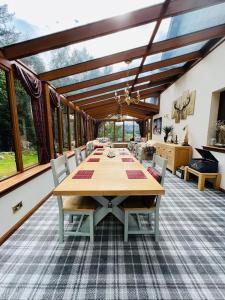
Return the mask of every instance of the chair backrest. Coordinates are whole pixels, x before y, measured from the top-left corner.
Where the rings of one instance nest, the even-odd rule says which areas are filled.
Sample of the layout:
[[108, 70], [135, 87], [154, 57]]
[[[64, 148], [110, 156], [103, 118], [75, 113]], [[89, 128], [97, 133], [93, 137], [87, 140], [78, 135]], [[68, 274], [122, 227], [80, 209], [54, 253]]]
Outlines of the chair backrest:
[[77, 166], [83, 161], [82, 152], [81, 154], [81, 149], [79, 148], [77, 148], [74, 150], [75, 154], [75, 158], [76, 166]]
[[143, 149], [140, 145], [137, 150], [136, 158], [138, 159], [140, 163], [142, 163], [143, 155]]
[[162, 186], [164, 184], [164, 180], [166, 171], [167, 163], [167, 159], [163, 158], [158, 155], [154, 153], [152, 163], [153, 167], [157, 169], [157, 170], [160, 174], [161, 178], [161, 182], [160, 182]]
[[88, 142], [86, 145], [86, 154], [87, 156], [91, 154], [94, 149], [94, 147], [93, 142]]
[[53, 177], [55, 186], [56, 186], [70, 174], [70, 171], [67, 157], [66, 155], [62, 155], [55, 159], [52, 159], [50, 162], [52, 170]]

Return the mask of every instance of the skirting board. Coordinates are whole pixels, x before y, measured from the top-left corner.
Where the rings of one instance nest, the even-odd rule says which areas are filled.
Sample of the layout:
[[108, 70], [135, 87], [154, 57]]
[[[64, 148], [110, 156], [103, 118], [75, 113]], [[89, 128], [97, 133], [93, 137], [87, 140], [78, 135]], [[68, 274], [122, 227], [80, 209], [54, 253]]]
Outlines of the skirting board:
[[36, 205], [25, 215], [14, 225], [0, 238], [0, 245], [2, 245], [17, 229], [33, 214], [39, 207], [43, 205], [52, 194], [52, 191], [48, 194]]

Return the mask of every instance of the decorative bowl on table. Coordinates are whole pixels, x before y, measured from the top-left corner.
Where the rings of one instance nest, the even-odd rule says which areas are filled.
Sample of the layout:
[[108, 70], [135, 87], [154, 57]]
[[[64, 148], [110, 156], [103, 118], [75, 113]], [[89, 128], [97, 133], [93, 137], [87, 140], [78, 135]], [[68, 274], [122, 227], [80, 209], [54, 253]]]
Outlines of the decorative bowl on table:
[[113, 150], [109, 150], [107, 157], [112, 158], [116, 156], [114, 151]]

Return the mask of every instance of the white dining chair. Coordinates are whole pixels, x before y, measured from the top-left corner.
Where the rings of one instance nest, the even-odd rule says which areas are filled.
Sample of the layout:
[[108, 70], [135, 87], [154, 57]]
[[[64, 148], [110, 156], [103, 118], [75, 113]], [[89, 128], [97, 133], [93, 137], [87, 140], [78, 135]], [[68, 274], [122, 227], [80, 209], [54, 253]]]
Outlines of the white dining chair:
[[77, 167], [83, 160], [83, 158], [82, 153], [80, 148], [76, 148], [74, 151], [75, 155], [75, 159], [76, 165]]
[[94, 148], [93, 141], [92, 143], [91, 141], [87, 143], [86, 146], [86, 156], [88, 156], [93, 152]]
[[[124, 241], [127, 242], [128, 240], [128, 235], [149, 234], [154, 235], [156, 241], [158, 241], [159, 235], [159, 210], [160, 206], [161, 196], [131, 196], [125, 200], [122, 204], [123, 209], [125, 214], [124, 231]], [[155, 154], [154, 153], [152, 166], [147, 169], [151, 175], [156, 178], [163, 187], [165, 175], [166, 172], [167, 160]], [[150, 230], [142, 227], [139, 216], [143, 216], [144, 215], [148, 216], [147, 221], [148, 229], [150, 226]], [[154, 230], [151, 229], [151, 225], [152, 215], [154, 215]]]
[[[63, 243], [65, 233], [69, 235], [78, 236], [89, 236], [92, 243], [94, 239], [94, 224], [93, 215], [96, 208], [96, 203], [94, 199], [90, 197], [78, 196], [68, 196], [64, 197], [60, 196], [57, 196], [58, 205], [59, 213], [59, 239], [60, 243]], [[59, 185], [70, 173], [68, 162], [66, 155], [63, 155], [59, 157], [50, 161], [53, 177], [55, 187]], [[75, 231], [71, 231], [67, 230], [66, 233], [64, 229], [64, 216], [69, 214], [70, 221], [73, 220], [73, 216], [78, 216], [79, 218], [77, 227]], [[84, 230], [81, 226], [85, 226]]]

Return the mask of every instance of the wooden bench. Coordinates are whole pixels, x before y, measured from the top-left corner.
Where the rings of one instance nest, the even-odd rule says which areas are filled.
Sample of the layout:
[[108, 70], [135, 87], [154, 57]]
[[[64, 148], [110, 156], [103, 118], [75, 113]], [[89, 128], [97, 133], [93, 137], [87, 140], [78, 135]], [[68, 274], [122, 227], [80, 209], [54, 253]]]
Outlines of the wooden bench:
[[205, 187], [205, 179], [213, 179], [213, 185], [215, 189], [219, 189], [220, 187], [221, 178], [221, 174], [219, 173], [201, 173], [187, 166], [185, 167], [184, 180], [187, 181], [189, 180], [189, 173], [196, 175], [198, 178], [198, 188], [200, 191], [204, 191]]

